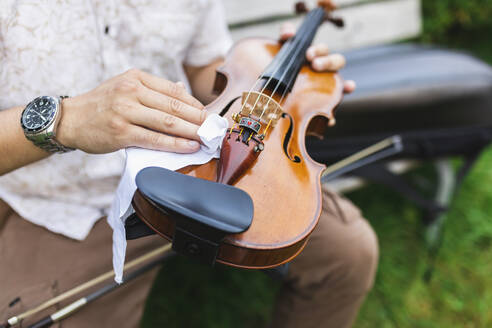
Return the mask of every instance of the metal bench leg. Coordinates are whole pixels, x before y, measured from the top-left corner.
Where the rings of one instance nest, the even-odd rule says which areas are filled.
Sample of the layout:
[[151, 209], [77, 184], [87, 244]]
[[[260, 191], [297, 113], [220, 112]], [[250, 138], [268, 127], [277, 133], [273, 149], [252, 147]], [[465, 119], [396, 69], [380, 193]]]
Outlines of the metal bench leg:
[[[434, 201], [442, 208], [448, 208], [456, 188], [457, 183], [456, 182], [457, 178], [450, 161], [451, 160], [445, 159], [434, 161], [434, 165], [437, 175], [437, 188]], [[428, 212], [428, 216], [425, 218], [427, 225], [425, 235], [426, 244], [429, 250], [435, 250], [439, 246], [442, 233], [442, 228], [448, 211], [443, 211], [441, 212]]]

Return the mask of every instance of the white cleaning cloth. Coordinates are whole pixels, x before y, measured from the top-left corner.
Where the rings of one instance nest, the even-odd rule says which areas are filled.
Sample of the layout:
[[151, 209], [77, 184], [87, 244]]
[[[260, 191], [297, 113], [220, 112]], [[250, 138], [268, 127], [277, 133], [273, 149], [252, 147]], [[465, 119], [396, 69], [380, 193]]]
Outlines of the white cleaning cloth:
[[130, 148], [126, 149], [126, 162], [124, 172], [120, 181], [108, 218], [108, 222], [113, 230], [113, 266], [115, 274], [115, 281], [121, 284], [126, 250], [126, 236], [124, 223], [127, 217], [133, 213], [131, 202], [134, 193], [137, 189], [135, 179], [138, 172], [144, 168], [152, 166], [166, 168], [172, 170], [177, 170], [186, 166], [197, 164], [197, 165], [206, 163], [213, 158], [218, 158], [220, 154], [220, 147], [228, 127], [228, 123], [226, 119], [216, 114], [212, 114], [207, 118], [199, 129], [198, 134], [201, 139], [203, 144], [200, 150], [191, 154], [180, 154], [169, 152], [156, 151], [138, 148]]

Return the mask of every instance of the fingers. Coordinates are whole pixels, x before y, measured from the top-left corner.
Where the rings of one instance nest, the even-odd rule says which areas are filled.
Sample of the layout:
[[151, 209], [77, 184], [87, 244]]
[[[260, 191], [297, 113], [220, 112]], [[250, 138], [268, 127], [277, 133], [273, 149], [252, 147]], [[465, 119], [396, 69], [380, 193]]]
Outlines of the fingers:
[[344, 92], [345, 94], [349, 94], [356, 90], [356, 85], [355, 81], [351, 80], [348, 80], [344, 82]]
[[204, 108], [203, 104], [202, 104], [195, 98], [187, 92], [185, 88], [183, 83], [174, 83], [165, 79], [160, 78], [145, 72], [141, 71], [136, 72], [137, 77], [141, 82], [145, 86], [155, 91], [160, 93], [177, 99], [189, 105], [200, 109]]
[[168, 134], [194, 140], [201, 140], [197, 134], [199, 127], [199, 125], [191, 123], [176, 116], [154, 109], [139, 105], [135, 109], [128, 112], [127, 116], [131, 123], [154, 131]]
[[198, 141], [189, 140], [182, 138], [175, 137], [167, 135], [135, 126], [132, 126], [129, 132], [132, 140], [130, 142], [131, 146], [132, 146], [161, 151], [181, 153], [192, 153], [198, 151], [200, 147]]
[[117, 83], [115, 98], [113, 109], [128, 123], [129, 129], [133, 130], [132, 134], [125, 133], [124, 139], [127, 145], [133, 145], [145, 148], [179, 152], [192, 152], [198, 150], [199, 146], [197, 132], [206, 117], [206, 112], [202, 110], [204, 106], [188, 93], [183, 83], [174, 83], [169, 81], [138, 70], [132, 69], [125, 73]]
[[147, 107], [155, 109], [180, 118], [197, 125], [201, 125], [206, 118], [206, 111], [203, 110], [188, 104], [178, 99], [160, 93], [148, 88], [142, 87], [138, 92], [137, 97], [141, 104]]
[[285, 41], [290, 38], [294, 36], [296, 32], [296, 27], [291, 23], [283, 23], [280, 29], [280, 41]]
[[318, 3], [318, 5], [328, 10], [328, 11], [332, 11], [336, 9], [337, 9], [337, 7], [333, 2], [332, 0], [319, 0]]
[[306, 56], [307, 60], [311, 62], [311, 65], [314, 70], [322, 72], [325, 71], [337, 71], [341, 69], [345, 66], [346, 61], [344, 56], [340, 54], [330, 54], [329, 48], [324, 44], [317, 44], [319, 45], [314, 45], [308, 48], [306, 52]]
[[[341, 69], [345, 66], [346, 61], [344, 56], [339, 54], [329, 54], [329, 48], [324, 44], [320, 44], [309, 47], [306, 53], [306, 57], [308, 61], [311, 61], [313, 69], [317, 71], [337, 71]], [[344, 81], [344, 88], [343, 90], [345, 94], [352, 93], [356, 88], [355, 82], [351, 80]]]
[[317, 57], [325, 56], [329, 54], [330, 52], [328, 46], [324, 44], [320, 44], [318, 45], [314, 45], [308, 48], [306, 52], [306, 57], [308, 61], [312, 61]]
[[314, 70], [319, 71], [337, 71], [341, 69], [345, 66], [346, 61], [344, 56], [339, 54], [334, 54], [330, 55], [317, 57], [312, 61], [312, 66]]

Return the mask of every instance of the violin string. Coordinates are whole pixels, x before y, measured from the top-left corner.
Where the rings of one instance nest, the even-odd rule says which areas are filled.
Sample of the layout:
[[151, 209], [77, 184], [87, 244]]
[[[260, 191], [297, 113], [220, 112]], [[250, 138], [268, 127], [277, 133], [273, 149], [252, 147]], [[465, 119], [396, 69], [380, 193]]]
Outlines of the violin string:
[[[284, 98], [287, 94], [288, 88], [285, 88], [278, 102], [279, 106], [281, 104]], [[277, 106], [274, 113], [274, 118], [277, 114], [279, 109], [279, 107]], [[265, 130], [265, 135], [269, 126], [272, 120], [271, 118], [268, 124], [266, 129]], [[289, 82], [288, 84], [290, 84], [292, 81], [293, 77], [292, 77]]]
[[[255, 102], [250, 111], [249, 115], [252, 114], [261, 96], [277, 72], [278, 72], [282, 65], [282, 62], [279, 62], [276, 68], [259, 93], [257, 98]], [[293, 64], [293, 60], [298, 56], [299, 52], [303, 47], [301, 46], [304, 42], [310, 35], [306, 34], [301, 37], [293, 42], [298, 43], [294, 45], [295, 55], [291, 59], [287, 67], [289, 67]], [[240, 111], [241, 113], [248, 102], [250, 96], [253, 90], [261, 79], [265, 76], [263, 75], [257, 79], [255, 83], [251, 88], [248, 93], [242, 106], [241, 107]], [[277, 84], [272, 93], [272, 97], [278, 89], [281, 84], [281, 81], [285, 76], [288, 70], [287, 68], [277, 83]], [[264, 107], [262, 112], [257, 122], [260, 122], [268, 106], [273, 98], [269, 96], [269, 99], [267, 103]], [[279, 102], [280, 105], [288, 90], [287, 86], [283, 92]], [[265, 131], [266, 132], [272, 121], [272, 119], [270, 119], [266, 128]], [[294, 75], [290, 79], [288, 85], [293, 81]], [[277, 107], [274, 114], [276, 115], [279, 108]], [[232, 133], [232, 127], [231, 130]]]
[[[241, 107], [240, 112], [241, 113], [246, 105], [251, 94], [253, 90], [256, 86], [264, 77], [263, 73], [256, 81], [253, 86], [249, 90], [244, 102]], [[281, 67], [282, 62], [279, 62], [276, 67], [270, 78], [269, 78], [260, 92], [261, 95], [265, 90], [268, 85], [271, 81], [272, 79]], [[253, 111], [260, 97], [260, 95], [259, 95], [256, 100], [254, 105], [251, 110], [249, 114], [250, 116]], [[232, 134], [232, 132], [235, 126], [235, 122], [232, 127], [230, 129], [229, 134]], [[243, 133], [241, 128], [241, 132], [239, 136]]]
[[263, 75], [258, 78], [254, 84], [250, 89], [242, 106], [240, 110], [241, 113], [247, 103], [248, 100], [253, 90], [256, 86], [261, 80], [264, 76]]
[[[284, 88], [284, 90], [278, 102], [279, 106], [276, 107], [274, 114], [272, 117], [274, 117], [276, 116], [284, 98], [287, 94], [288, 88]], [[266, 136], [268, 129], [271, 125], [273, 118], [270, 118], [270, 119], [263, 133]], [[292, 77], [288, 84], [290, 84], [293, 78], [294, 77]], [[267, 105], [265, 106], [268, 106], [268, 102]], [[269, 101], [270, 103], [270, 100]]]
[[[288, 88], [285, 88], [283, 92], [282, 93], [281, 97], [278, 102], [279, 105], [281, 104], [283, 100], [287, 93]], [[265, 136], [267, 132], [269, 127], [270, 127], [272, 120], [272, 118], [271, 118], [268, 123], [267, 127], [265, 128], [264, 132]], [[277, 106], [274, 113], [274, 117], [276, 116], [279, 108], [279, 106], [278, 106]], [[289, 85], [292, 80], [292, 77], [290, 82], [289, 80]]]
[[[250, 89], [240, 109], [240, 113], [241, 113], [248, 102], [250, 96], [253, 90], [256, 86], [264, 77], [263, 73], [262, 76], [259, 77], [254, 84]], [[273, 77], [278, 71], [281, 67], [281, 62], [279, 62], [272, 75], [265, 84], [263, 88], [259, 93], [263, 93], [266, 88], [266, 87], [272, 79]], [[260, 97], [261, 96], [258, 96], [256, 101], [249, 114], [250, 116], [253, 111]], [[235, 126], [235, 122], [232, 127], [230, 129], [229, 134], [232, 134], [232, 132]]]
[[[281, 104], [283, 100], [287, 93], [288, 89], [289, 88], [285, 88], [279, 101], [279, 105]], [[297, 76], [292, 75], [287, 85], [289, 85], [292, 83], [293, 79], [297, 77]], [[271, 118], [265, 130], [264, 133], [265, 135], [269, 126], [272, 120]], [[274, 116], [278, 114], [277, 113], [279, 109], [277, 106], [274, 115]], [[308, 37], [309, 35], [310, 34], [306, 34], [305, 37]], [[295, 58], [298, 54], [296, 53], [296, 56], [294, 56]], [[270, 98], [269, 103], [270, 101], [273, 98]], [[268, 106], [268, 102], [267, 105], [265, 106]]]
[[[287, 94], [288, 88], [285, 88], [283, 92], [279, 101], [279, 105], [281, 103], [284, 98]], [[292, 83], [293, 79], [297, 77], [297, 76], [292, 75], [287, 85], [290, 85]], [[278, 109], [277, 107], [275, 114], [276, 114]]]
[[[259, 94], [255, 102], [250, 111], [249, 115], [251, 115], [253, 112], [259, 100], [261, 95], [266, 89], [269, 84], [272, 80], [275, 75], [280, 69], [282, 65], [282, 64], [281, 60], [279, 62], [273, 73], [272, 73], [270, 77], [264, 85]], [[255, 87], [259, 80], [260, 80], [265, 77], [263, 76], [259, 78], [255, 84], [250, 90], [241, 109], [241, 111], [242, 111], [245, 105], [246, 105], [253, 88]], [[302, 36], [300, 40], [298, 39], [292, 41], [297, 43], [297, 45], [293, 45], [294, 49], [299, 46], [300, 42], [302, 44], [301, 40], [302, 41], [304, 41], [305, 36]], [[256, 121], [260, 122], [262, 116], [265, 110], [268, 106], [269, 105], [266, 105], [260, 117], [261, 118]], [[285, 74], [286, 73], [284, 73], [281, 78], [282, 79]], [[291, 63], [290, 61], [289, 65], [290, 67]], [[277, 88], [279, 83], [278, 81], [277, 86]]]
[[[293, 63], [299, 54], [300, 50], [302, 50], [302, 45], [304, 42], [309, 36], [309, 34], [304, 34], [306, 35], [302, 36], [297, 46], [297, 49], [293, 48], [295, 49], [295, 53], [290, 60], [288, 65], [287, 67], [289, 68]], [[276, 92], [281, 84], [281, 79], [282, 81], [288, 71], [288, 69], [287, 68], [284, 73], [282, 75], [279, 81], [274, 89], [272, 93], [272, 97], [270, 97], [258, 121], [260, 121], [266, 109], [270, 103], [273, 98], [273, 96]], [[292, 75], [292, 76], [289, 80], [287, 85], [284, 89], [281, 97], [279, 101], [279, 105], [280, 105], [287, 92], [288, 88], [287, 86], [291, 83], [296, 76]], [[279, 107], [277, 106], [275, 110], [274, 116], [277, 115], [277, 114]], [[272, 119], [271, 118], [268, 125], [270, 125], [270, 123]], [[266, 133], [266, 128], [265, 131]]]
[[[239, 112], [240, 114], [243, 110], [253, 90], [256, 86], [261, 80], [261, 79], [265, 77], [263, 75], [258, 78], [254, 84], [250, 89], [244, 101], [244, 102], [241, 107]], [[234, 123], [230, 129], [229, 134], [231, 134], [236, 124]], [[252, 112], [248, 113], [251, 114], [251, 113]], [[279, 66], [280, 68], [280, 65]]]
[[[280, 79], [277, 83], [277, 84], [272, 93], [272, 96], [274, 95], [278, 88], [281, 84], [281, 81], [285, 76], [287, 72], [289, 67], [293, 64], [293, 60], [295, 59], [298, 54], [298, 50], [300, 49], [302, 44], [305, 40], [307, 36], [306, 37], [305, 35], [300, 37], [300, 39], [295, 40], [296, 44], [293, 45], [294, 48], [296, 52], [295, 51], [295, 56], [292, 56], [291, 60], [290, 60], [286, 70], [285, 71], [282, 75]], [[262, 112], [258, 120], [259, 123], [271, 101], [272, 97], [270, 97], [267, 103], [264, 107]], [[277, 112], [278, 108], [278, 106], [276, 110]]]
[[[270, 77], [264, 85], [256, 99], [256, 100], [251, 109], [249, 114], [250, 116], [253, 112], [261, 96], [266, 89], [269, 84], [272, 80], [275, 75], [280, 69], [282, 65], [282, 63], [280, 60], [279, 62], [273, 73], [272, 73]], [[243, 105], [243, 108], [247, 103], [247, 101], [251, 92], [251, 90]]]
[[[266, 77], [262, 74], [263, 75], [259, 77], [254, 84], [250, 89], [240, 110], [241, 113], [248, 102], [250, 96], [253, 90], [260, 81]], [[272, 79], [281, 67], [282, 62], [279, 62], [273, 72], [271, 76], [264, 85], [260, 92], [262, 94], [265, 90], [268, 85], [271, 81]], [[252, 113], [260, 97], [258, 96], [256, 101], [254, 105], [250, 111], [249, 116]]]
[[[280, 104], [286, 95], [288, 90], [288, 88], [285, 88], [279, 101]], [[293, 79], [297, 77], [297, 76], [292, 75], [287, 85], [290, 85], [292, 83]]]
[[[271, 125], [273, 118], [274, 117], [276, 116], [284, 98], [286, 95], [288, 90], [287, 86], [283, 91], [281, 96], [278, 102], [279, 106], [276, 106], [276, 108], [274, 114], [270, 119], [265, 129], [263, 134], [266, 136], [268, 129]], [[272, 96], [264, 107], [267, 108], [269, 104], [271, 99], [273, 99], [273, 98]], [[260, 121], [263, 114], [263, 112], [259, 119]], [[292, 79], [291, 77], [291, 81], [290, 79], [289, 84], [291, 83]], [[271, 95], [273, 96], [273, 94]]]

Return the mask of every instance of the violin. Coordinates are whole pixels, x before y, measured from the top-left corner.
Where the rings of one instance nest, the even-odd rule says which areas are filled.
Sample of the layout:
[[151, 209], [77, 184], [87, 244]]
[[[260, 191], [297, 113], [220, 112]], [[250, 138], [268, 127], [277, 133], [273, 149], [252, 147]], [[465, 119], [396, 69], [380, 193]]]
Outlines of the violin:
[[[173, 186], [181, 186], [190, 182], [189, 197], [195, 188], [202, 190], [197, 197], [203, 202], [192, 206], [210, 214], [207, 220], [213, 220], [214, 213], [207, 201], [213, 202], [213, 207], [225, 207], [219, 215], [234, 217], [251, 216], [251, 220], [239, 230], [225, 222], [214, 222], [212, 227], [214, 238], [209, 244], [201, 233], [207, 228], [204, 222], [181, 220], [188, 211], [182, 204], [171, 209], [158, 204], [151, 194], [157, 192], [147, 192], [139, 184], [132, 203], [136, 216], [161, 236], [176, 243], [176, 248], [183, 249], [190, 254], [211, 253], [212, 261], [243, 268], [260, 269], [275, 267], [291, 260], [302, 251], [320, 216], [322, 202], [320, 176], [325, 166], [312, 160], [306, 150], [305, 141], [307, 135], [322, 136], [329, 123], [334, 123], [334, 110], [343, 97], [343, 80], [336, 72], [314, 72], [306, 62], [305, 54], [320, 26], [326, 21], [337, 22], [329, 14], [335, 7], [329, 1], [320, 1], [319, 6], [308, 13], [295, 36], [280, 45], [278, 41], [261, 38], [247, 38], [235, 44], [228, 54], [222, 67], [218, 69], [213, 89], [219, 96], [204, 109], [210, 112], [219, 114], [228, 120], [229, 128], [224, 138], [219, 159], [215, 159], [203, 165], [193, 165], [177, 171], [187, 176], [185, 180], [163, 180], [162, 186], [167, 185], [169, 198], [177, 198], [172, 193]], [[195, 241], [177, 241], [178, 232]], [[216, 198], [211, 197], [220, 186], [224, 186]], [[202, 180], [214, 182], [209, 186], [200, 184]], [[244, 200], [241, 193], [248, 194], [248, 199]], [[202, 244], [206, 244], [205, 250], [200, 249]], [[252, 207], [248, 207], [248, 201], [252, 202]], [[207, 216], [199, 213], [195, 217]], [[216, 235], [219, 230], [226, 233]]]

